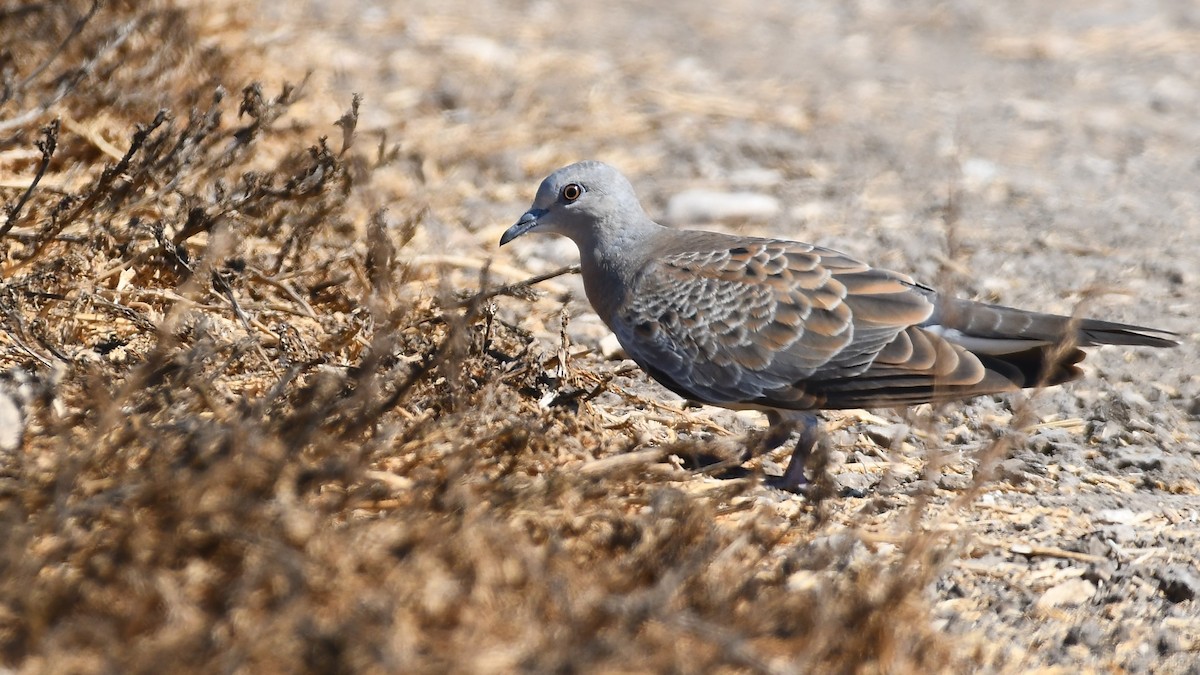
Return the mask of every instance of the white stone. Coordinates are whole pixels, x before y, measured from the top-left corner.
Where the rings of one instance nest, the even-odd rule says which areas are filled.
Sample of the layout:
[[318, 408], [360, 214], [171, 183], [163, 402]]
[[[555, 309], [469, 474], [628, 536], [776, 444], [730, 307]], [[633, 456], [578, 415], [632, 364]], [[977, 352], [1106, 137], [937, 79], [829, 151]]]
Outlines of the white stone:
[[682, 192], [675, 195], [669, 200], [667, 211], [668, 219], [675, 223], [713, 222], [734, 219], [766, 220], [779, 213], [781, 208], [778, 200], [768, 195], [749, 192], [725, 192], [696, 189]]

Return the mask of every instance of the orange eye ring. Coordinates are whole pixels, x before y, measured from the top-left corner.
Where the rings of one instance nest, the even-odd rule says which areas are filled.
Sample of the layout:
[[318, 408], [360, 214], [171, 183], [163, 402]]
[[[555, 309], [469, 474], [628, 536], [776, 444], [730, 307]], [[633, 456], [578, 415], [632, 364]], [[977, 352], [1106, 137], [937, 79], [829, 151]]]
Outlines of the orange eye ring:
[[570, 183], [563, 187], [560, 194], [562, 199], [566, 202], [569, 203], [573, 202], [580, 198], [583, 192], [583, 188], [578, 183]]

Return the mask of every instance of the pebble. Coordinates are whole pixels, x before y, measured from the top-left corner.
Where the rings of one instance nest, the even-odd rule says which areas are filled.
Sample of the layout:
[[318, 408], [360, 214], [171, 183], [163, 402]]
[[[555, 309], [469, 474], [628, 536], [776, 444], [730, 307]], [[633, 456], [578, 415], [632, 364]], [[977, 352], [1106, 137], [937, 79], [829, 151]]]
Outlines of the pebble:
[[902, 439], [908, 435], [908, 426], [901, 424], [879, 425], [873, 424], [867, 426], [864, 430], [864, 434], [879, 446], [886, 449], [892, 449], [898, 439]]
[[786, 581], [787, 590], [795, 593], [806, 592], [816, 589], [828, 581], [820, 574], [816, 572], [808, 570], [799, 570], [789, 575]]
[[937, 491], [937, 485], [932, 481], [925, 479], [919, 479], [911, 482], [907, 490], [913, 495], [919, 495], [928, 496], [935, 495]]
[[1116, 422], [1105, 422], [1097, 421], [1088, 425], [1088, 435], [1091, 440], [1095, 440], [1104, 443], [1109, 443], [1115, 440], [1124, 440], [1128, 441], [1130, 435], [1128, 430], [1120, 424]]
[[1109, 524], [1099, 528], [1099, 534], [1106, 540], [1118, 544], [1126, 544], [1137, 541], [1139, 532], [1136, 528], [1131, 525], [1125, 524]]
[[1103, 643], [1105, 635], [1098, 625], [1089, 621], [1070, 627], [1064, 639], [1064, 645], [1079, 644], [1094, 648]]
[[768, 195], [749, 192], [725, 192], [696, 189], [682, 192], [670, 197], [667, 208], [667, 219], [676, 224], [703, 222], [712, 222], [735, 219], [766, 220], [778, 214], [781, 208], [778, 200]]
[[736, 185], [750, 187], [767, 187], [777, 185], [783, 181], [783, 174], [777, 170], [758, 167], [739, 170], [734, 172], [729, 175], [729, 181]]
[[1117, 449], [1113, 454], [1113, 458], [1116, 468], [1121, 469], [1132, 467], [1145, 471], [1160, 469], [1164, 462], [1164, 453], [1159, 449], [1146, 446], [1135, 446]]
[[517, 63], [517, 52], [505, 44], [480, 35], [462, 35], [449, 38], [446, 44], [446, 49], [449, 53], [474, 60], [489, 66], [512, 67]]
[[1195, 86], [1186, 80], [1176, 75], [1167, 75], [1156, 81], [1151, 90], [1152, 102], [1156, 107], [1171, 104], [1190, 106], [1194, 104], [1200, 94]]
[[1176, 564], [1167, 566], [1155, 571], [1155, 576], [1164, 595], [1170, 602], [1178, 603], [1193, 600], [1200, 596], [1200, 576], [1195, 568], [1189, 565]]
[[4, 391], [0, 391], [0, 451], [14, 451], [20, 446], [24, 430], [24, 422], [21, 410], [15, 398]]
[[872, 557], [859, 537], [849, 532], [828, 535], [815, 537], [810, 543], [807, 552], [812, 556], [811, 565], [804, 565], [810, 569], [821, 569], [835, 563], [840, 565], [847, 566]]
[[870, 488], [875, 484], [875, 477], [864, 473], [849, 471], [833, 475], [833, 480], [840, 495], [860, 497], [865, 495]]
[[964, 179], [970, 187], [977, 189], [985, 186], [994, 181], [999, 172], [998, 166], [992, 161], [980, 158], [969, 158], [963, 162], [961, 168]]
[[1132, 409], [1145, 410], [1151, 407], [1150, 401], [1142, 394], [1138, 391], [1131, 389], [1127, 389], [1119, 392], [1120, 400]]
[[[854, 436], [846, 429], [840, 429], [835, 431], [827, 433], [825, 437], [828, 441], [829, 445], [834, 448], [838, 448], [851, 447], [854, 443]], [[849, 459], [846, 461], [858, 461]]]
[[24, 369], [15, 368], [0, 372], [0, 451], [11, 452], [20, 447], [25, 429], [24, 407], [32, 396], [32, 378]]
[[615, 335], [610, 333], [601, 339], [599, 345], [600, 351], [603, 357], [608, 360], [618, 360], [627, 358], [623, 348]]
[[1081, 578], [1075, 578], [1056, 585], [1045, 591], [1035, 604], [1038, 609], [1046, 609], [1058, 607], [1068, 607], [1077, 606], [1089, 601], [1096, 593], [1097, 587], [1091, 582]]
[[1060, 428], [1043, 428], [1030, 435], [1029, 445], [1038, 452], [1049, 455], [1057, 454], [1057, 450], [1062, 446], [1070, 446], [1077, 445], [1074, 440], [1074, 436], [1068, 430]]
[[938, 486], [943, 489], [953, 491], [963, 491], [967, 489], [971, 486], [973, 481], [972, 477], [962, 474], [944, 474], [937, 481]]
[[1117, 509], [1104, 509], [1097, 512], [1096, 517], [1097, 522], [1109, 524], [1117, 524], [1128, 525], [1133, 524], [1136, 519], [1136, 515], [1132, 510], [1125, 508], [1119, 508]]
[[997, 468], [997, 476], [1003, 480], [1011, 484], [1018, 485], [1027, 481], [1029, 477], [1027, 474], [1027, 465], [1024, 460], [1017, 458], [1011, 458], [1000, 462]]

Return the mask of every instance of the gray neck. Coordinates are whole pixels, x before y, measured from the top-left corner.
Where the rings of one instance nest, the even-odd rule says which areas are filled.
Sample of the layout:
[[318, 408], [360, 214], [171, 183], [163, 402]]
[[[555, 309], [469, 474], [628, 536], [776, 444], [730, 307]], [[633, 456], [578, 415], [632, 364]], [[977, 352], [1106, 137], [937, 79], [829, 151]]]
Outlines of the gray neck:
[[615, 226], [601, 226], [589, 228], [586, 235], [575, 241], [580, 249], [581, 269], [586, 292], [590, 302], [604, 321], [611, 326], [614, 310], [620, 305], [633, 282], [652, 256], [656, 241], [661, 233], [668, 230], [643, 215], [641, 218]]

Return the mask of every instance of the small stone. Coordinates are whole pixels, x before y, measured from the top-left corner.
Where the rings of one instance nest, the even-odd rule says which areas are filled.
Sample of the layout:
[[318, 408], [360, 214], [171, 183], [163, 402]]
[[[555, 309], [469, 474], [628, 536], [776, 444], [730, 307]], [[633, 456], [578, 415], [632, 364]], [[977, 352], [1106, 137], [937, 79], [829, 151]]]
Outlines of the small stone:
[[1093, 648], [1098, 646], [1103, 643], [1104, 638], [1104, 634], [1098, 625], [1092, 622], [1085, 622], [1085, 623], [1071, 627], [1067, 632], [1064, 638], [1064, 645], [1068, 646], [1078, 644]]
[[1200, 396], [1197, 396], [1192, 399], [1187, 409], [1188, 414], [1194, 417], [1200, 417]]
[[1194, 103], [1198, 96], [1197, 88], [1185, 79], [1175, 75], [1167, 75], [1156, 81], [1150, 92], [1154, 103], [1161, 105], [1171, 104], [1190, 105]]
[[1132, 409], [1145, 410], [1150, 408], [1151, 404], [1147, 398], [1141, 393], [1135, 390], [1130, 389], [1119, 391], [1120, 400]]
[[996, 177], [999, 172], [998, 166], [992, 161], [980, 158], [970, 158], [963, 162], [961, 167], [964, 180], [973, 188], [977, 188], [985, 186], [991, 183]]
[[446, 45], [447, 51], [452, 54], [479, 62], [490, 66], [511, 67], [516, 63], [516, 52], [508, 45], [483, 36], [475, 35], [462, 35], [449, 38]]
[[937, 486], [930, 480], [921, 479], [913, 481], [909, 487], [910, 494], [916, 495], [931, 496], [937, 494]]
[[685, 191], [672, 196], [667, 207], [667, 218], [674, 223], [712, 222], [736, 219], [766, 220], [778, 214], [781, 208], [778, 200], [768, 195], [748, 192], [723, 192], [697, 189]]
[[[839, 429], [835, 431], [827, 433], [826, 437], [830, 446], [834, 448], [846, 448], [851, 447], [854, 443], [854, 436], [846, 429]], [[846, 461], [859, 461], [851, 457]]]
[[838, 493], [847, 496], [864, 496], [871, 487], [875, 484], [876, 480], [874, 476], [863, 473], [849, 471], [834, 475], [833, 480], [838, 490]]
[[1117, 562], [1111, 559], [1104, 560], [1095, 562], [1090, 565], [1083, 578], [1098, 585], [1107, 583], [1112, 579], [1117, 567]]
[[938, 480], [938, 486], [943, 489], [953, 491], [963, 491], [971, 487], [972, 477], [962, 474], [944, 474]]
[[809, 565], [803, 565], [809, 569], [820, 569], [833, 564], [848, 564], [858, 559], [870, 558], [869, 552], [859, 537], [850, 532], [844, 532], [814, 538], [810, 543], [807, 550], [811, 558]]
[[615, 360], [627, 358], [623, 348], [614, 334], [610, 333], [601, 339], [599, 345], [600, 351], [603, 357], [608, 360]]
[[1200, 596], [1200, 575], [1193, 566], [1176, 564], [1155, 571], [1155, 576], [1164, 595], [1169, 602], [1178, 603], [1193, 600]]
[[21, 446], [26, 423], [24, 410], [33, 395], [32, 387], [33, 383], [31, 375], [22, 369], [15, 368], [0, 372], [0, 451], [12, 452]]
[[790, 575], [786, 581], [786, 586], [788, 591], [797, 593], [810, 591], [815, 589], [826, 582], [824, 578], [816, 572], [808, 570], [798, 570]]
[[777, 170], [757, 167], [753, 168], [744, 169], [733, 172], [729, 175], [729, 180], [732, 184], [745, 187], [768, 187], [776, 185], [783, 181], [783, 176], [781, 172]]
[[1130, 509], [1120, 508], [1122, 509], [1104, 509], [1096, 513], [1096, 520], [1100, 523], [1129, 525], [1134, 523], [1136, 519], [1136, 514]]
[[1143, 446], [1121, 448], [1112, 455], [1116, 468], [1123, 469], [1132, 467], [1145, 471], [1160, 469], [1164, 462], [1164, 454], [1160, 449]]
[[871, 424], [864, 429], [864, 434], [880, 447], [887, 449], [891, 449], [898, 440], [902, 440], [908, 434], [908, 427], [902, 424], [880, 425]]
[[1102, 443], [1110, 443], [1115, 440], [1121, 439], [1128, 440], [1128, 431], [1119, 423], [1110, 421], [1106, 422], [1097, 421], [1094, 425], [1089, 425], [1088, 435], [1091, 439], [1100, 441]]
[[1069, 448], [1076, 445], [1073, 435], [1065, 429], [1057, 428], [1046, 428], [1038, 431], [1032, 435], [1029, 441], [1030, 446], [1037, 452], [1047, 455], [1061, 454], [1060, 448]]
[[4, 391], [0, 391], [0, 451], [14, 451], [20, 446], [24, 430], [24, 422], [21, 410], [15, 398]]
[[1181, 642], [1176, 634], [1168, 629], [1160, 629], [1157, 639], [1156, 648], [1160, 655], [1168, 655], [1174, 652], [1182, 651], [1183, 647]]
[[1028, 480], [1027, 470], [1028, 466], [1024, 460], [1017, 458], [1011, 458], [1000, 462], [997, 468], [997, 477], [1012, 484], [1021, 484]]
[[1074, 607], [1090, 601], [1096, 592], [1096, 586], [1089, 581], [1079, 578], [1075, 578], [1059, 584], [1045, 591], [1036, 602], [1035, 606], [1041, 610], [1059, 607]]
[[1137, 540], [1138, 536], [1138, 530], [1131, 525], [1125, 524], [1113, 524], [1103, 526], [1099, 530], [1102, 537], [1106, 540], [1119, 544], [1132, 542]]

